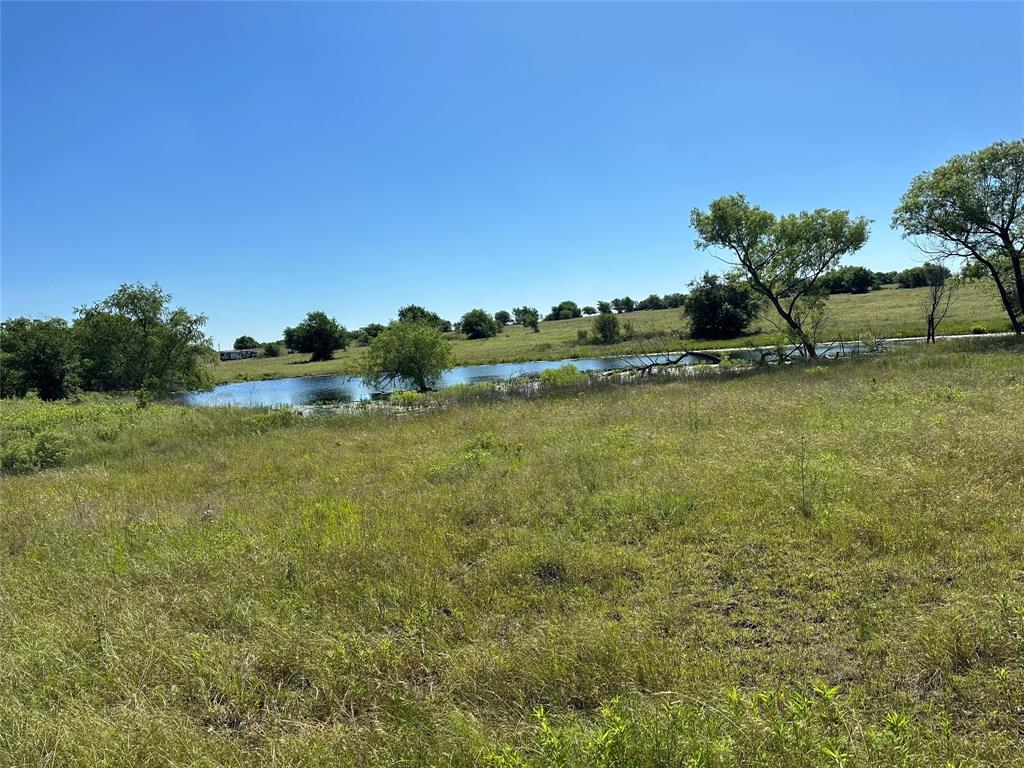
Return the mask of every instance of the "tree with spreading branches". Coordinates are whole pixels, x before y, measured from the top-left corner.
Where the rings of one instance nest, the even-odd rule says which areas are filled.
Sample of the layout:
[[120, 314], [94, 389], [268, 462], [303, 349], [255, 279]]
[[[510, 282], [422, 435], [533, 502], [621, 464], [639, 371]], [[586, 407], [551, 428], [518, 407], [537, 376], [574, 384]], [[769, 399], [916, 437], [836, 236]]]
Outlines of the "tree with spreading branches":
[[741, 193], [713, 200], [706, 212], [694, 207], [691, 213], [691, 225], [697, 232], [696, 246], [700, 249], [719, 248], [731, 254], [722, 260], [734, 267], [747, 279], [751, 287], [771, 304], [783, 322], [783, 328], [794, 344], [807, 356], [816, 357], [816, 336], [824, 317], [825, 293], [821, 284], [822, 277], [837, 267], [842, 257], [858, 250], [867, 241], [869, 221], [862, 217], [851, 217], [848, 211], [823, 209], [779, 216], [749, 203]]

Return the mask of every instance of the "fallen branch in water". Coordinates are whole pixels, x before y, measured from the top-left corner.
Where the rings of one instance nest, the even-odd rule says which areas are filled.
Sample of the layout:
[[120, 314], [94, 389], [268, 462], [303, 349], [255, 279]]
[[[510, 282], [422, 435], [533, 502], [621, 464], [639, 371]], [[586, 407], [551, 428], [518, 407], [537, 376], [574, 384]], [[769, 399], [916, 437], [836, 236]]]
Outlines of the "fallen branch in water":
[[661, 367], [672, 367], [682, 365], [684, 360], [688, 357], [702, 359], [712, 364], [718, 364], [722, 362], [720, 357], [709, 353], [697, 351], [683, 351], [671, 357], [663, 353], [652, 353], [645, 349], [642, 343], [638, 344], [639, 352], [628, 355], [619, 355], [626, 369], [639, 376], [647, 376], [652, 375], [655, 369]]

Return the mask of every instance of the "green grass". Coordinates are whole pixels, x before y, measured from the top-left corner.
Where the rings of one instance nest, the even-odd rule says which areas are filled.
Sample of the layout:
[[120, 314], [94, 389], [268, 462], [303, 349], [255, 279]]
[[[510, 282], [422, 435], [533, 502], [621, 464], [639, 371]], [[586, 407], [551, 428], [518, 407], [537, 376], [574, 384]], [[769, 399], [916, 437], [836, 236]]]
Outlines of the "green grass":
[[0, 765], [135, 765], [1013, 766], [1024, 760], [1024, 430], [1024, 348], [1016, 340], [893, 351], [877, 358], [792, 367], [727, 379], [690, 380], [451, 408], [410, 416], [332, 416], [303, 419], [260, 411], [3, 402], [1, 436], [63, 429], [70, 441], [66, 467], [4, 476], [0, 486]]
[[[455, 362], [459, 365], [591, 357], [636, 352], [637, 341], [606, 345], [578, 342], [577, 331], [592, 329], [593, 317], [542, 323], [538, 334], [517, 326], [508, 326], [499, 336], [481, 340], [468, 340], [452, 334]], [[854, 338], [866, 334], [899, 337], [924, 335], [926, 330], [921, 308], [926, 288], [877, 291], [862, 295], [835, 295], [830, 298], [830, 338]], [[766, 313], [754, 323], [755, 333], [733, 339], [710, 341], [681, 340], [678, 335], [687, 325], [680, 309], [635, 312], [619, 316], [621, 322], [631, 322], [639, 335], [649, 337], [642, 341], [645, 351], [674, 351], [683, 347], [695, 349], [724, 348], [774, 344], [780, 337], [770, 314]], [[216, 383], [297, 376], [354, 373], [365, 347], [356, 346], [338, 353], [333, 360], [311, 363], [307, 354], [288, 354], [273, 358], [262, 358], [218, 363], [212, 368]], [[957, 300], [939, 331], [944, 334], [970, 333], [973, 326], [982, 324], [988, 332], [1009, 331], [1010, 326], [997, 297], [982, 284], [969, 284], [961, 289]]]

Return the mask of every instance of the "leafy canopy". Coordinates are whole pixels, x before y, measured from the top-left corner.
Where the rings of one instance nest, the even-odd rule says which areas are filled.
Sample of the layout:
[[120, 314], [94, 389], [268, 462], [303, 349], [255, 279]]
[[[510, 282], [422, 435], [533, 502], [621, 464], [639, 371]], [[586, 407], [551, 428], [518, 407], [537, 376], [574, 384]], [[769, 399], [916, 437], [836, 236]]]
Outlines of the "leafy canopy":
[[523, 327], [528, 328], [535, 332], [539, 332], [539, 324], [540, 320], [539, 311], [535, 308], [524, 306], [513, 308], [513, 314], [516, 323], [523, 325]]
[[712, 339], [733, 338], [741, 335], [758, 314], [759, 304], [757, 296], [747, 283], [734, 277], [721, 280], [717, 275], [705, 273], [700, 280], [691, 283], [691, 289], [685, 301], [685, 310], [690, 323], [690, 336], [700, 339]]
[[76, 308], [77, 317], [72, 327], [72, 340], [78, 360], [82, 385], [85, 389], [103, 391], [145, 390], [153, 394], [164, 394], [175, 391], [204, 388], [210, 386], [210, 375], [203, 363], [212, 357], [212, 341], [204, 333], [205, 315], [192, 315], [183, 308], [171, 307], [172, 296], [157, 285], [123, 284], [109, 297], [93, 305]]
[[463, 315], [459, 324], [460, 331], [470, 339], [481, 339], [495, 336], [499, 329], [498, 324], [492, 316], [483, 309], [473, 309]]
[[362, 360], [361, 376], [368, 385], [382, 390], [402, 380], [409, 382], [419, 391], [424, 392], [452, 365], [452, 352], [451, 343], [437, 327], [422, 323], [394, 322], [369, 342], [369, 347]]
[[921, 250], [936, 258], [961, 258], [969, 264], [978, 264], [995, 286], [1015, 332], [1020, 334], [1024, 328], [1024, 175], [1024, 139], [1009, 142], [999, 141], [982, 150], [954, 157], [934, 170], [920, 174], [913, 180], [892, 217], [892, 227], [903, 230], [904, 236], [913, 239]]
[[592, 328], [595, 338], [598, 343], [607, 344], [613, 343], [619, 340], [620, 336], [620, 324], [617, 316], [610, 313], [600, 313], [594, 318]]
[[347, 348], [348, 334], [344, 327], [321, 311], [315, 311], [307, 314], [306, 318], [298, 325], [284, 329], [284, 341], [287, 348], [300, 352], [311, 354], [311, 361], [320, 361], [332, 359], [335, 350]]
[[443, 332], [448, 332], [452, 331], [452, 323], [442, 318], [437, 314], [428, 310], [421, 306], [417, 305], [408, 305], [399, 309], [398, 314], [398, 319], [400, 322], [413, 323], [420, 323], [432, 326]]
[[55, 400], [67, 396], [74, 387], [76, 364], [71, 332], [65, 320], [58, 318], [38, 320], [21, 317], [7, 320], [0, 324], [0, 397], [21, 397], [34, 390], [43, 400]]
[[867, 240], [869, 221], [862, 217], [851, 217], [848, 211], [822, 209], [777, 217], [770, 212], [749, 203], [741, 193], [713, 200], [706, 212], [694, 207], [691, 213], [691, 225], [699, 235], [694, 245], [700, 249], [719, 248], [730, 254], [722, 259], [739, 270], [750, 283], [752, 288], [768, 300], [784, 322], [786, 329], [807, 355], [815, 357], [814, 340], [815, 327], [822, 316], [823, 291], [819, 282], [825, 274], [837, 267], [842, 257], [860, 249]]
[[544, 319], [549, 321], [556, 320], [563, 320], [577, 318], [582, 316], [582, 311], [575, 302], [567, 300], [560, 303], [552, 307], [550, 312]]

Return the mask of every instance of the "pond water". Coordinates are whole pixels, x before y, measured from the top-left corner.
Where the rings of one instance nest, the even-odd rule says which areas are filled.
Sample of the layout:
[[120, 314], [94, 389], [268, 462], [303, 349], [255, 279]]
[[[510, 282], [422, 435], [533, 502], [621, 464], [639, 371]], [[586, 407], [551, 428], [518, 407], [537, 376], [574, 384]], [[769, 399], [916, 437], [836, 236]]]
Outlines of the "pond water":
[[[360, 379], [344, 375], [324, 375], [243, 382], [220, 385], [209, 391], [184, 393], [178, 396], [177, 402], [194, 406], [224, 406], [247, 407], [322, 405], [372, 399], [377, 394], [376, 390], [366, 386]], [[453, 368], [446, 372], [436, 384], [437, 389], [459, 384], [506, 381], [519, 376], [529, 375], [570, 364], [585, 372], [620, 370], [652, 360], [663, 362], [669, 359], [669, 355], [652, 355], [642, 359], [638, 357], [604, 357], [464, 366]], [[762, 352], [752, 349], [729, 351], [729, 358], [759, 360]], [[694, 364], [708, 361], [697, 357], [687, 357], [682, 364]], [[399, 384], [391, 389], [407, 389], [409, 385]], [[832, 355], [835, 351], [822, 349], [822, 353]]]

